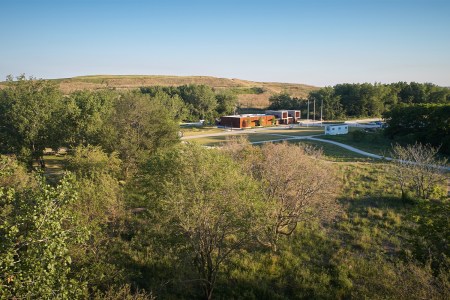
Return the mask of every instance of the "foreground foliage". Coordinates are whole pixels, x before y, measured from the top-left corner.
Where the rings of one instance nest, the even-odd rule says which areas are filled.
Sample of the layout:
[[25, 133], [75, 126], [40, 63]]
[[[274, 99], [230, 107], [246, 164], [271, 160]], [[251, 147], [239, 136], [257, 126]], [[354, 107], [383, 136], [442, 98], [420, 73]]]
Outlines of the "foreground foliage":
[[[69, 245], [84, 242], [87, 237], [87, 233], [82, 225], [77, 224], [75, 219], [71, 216], [67, 209], [71, 202], [74, 202], [77, 196], [75, 192], [73, 178], [69, 177], [62, 180], [58, 186], [54, 188], [47, 185], [41, 179], [23, 178], [31, 184], [23, 188], [13, 182], [0, 187], [0, 207], [1, 211], [0, 228], [0, 298], [52, 298], [56, 299], [73, 298], [83, 295], [85, 291], [85, 282], [79, 282], [71, 272], [70, 266], [72, 262], [69, 251]], [[20, 171], [20, 167], [16, 165], [14, 161], [4, 157], [0, 157], [0, 181], [9, 181], [9, 177]]]

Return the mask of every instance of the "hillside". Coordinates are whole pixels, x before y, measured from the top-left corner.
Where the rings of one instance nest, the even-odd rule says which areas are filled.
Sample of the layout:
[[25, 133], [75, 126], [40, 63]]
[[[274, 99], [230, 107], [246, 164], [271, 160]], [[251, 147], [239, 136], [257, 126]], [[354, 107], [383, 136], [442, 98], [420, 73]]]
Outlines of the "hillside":
[[[237, 93], [242, 107], [263, 108], [269, 105], [269, 97], [275, 93], [285, 91], [295, 97], [306, 97], [310, 91], [317, 89], [317, 87], [303, 84], [268, 82], [258, 82], [236, 79], [221, 78], [206, 76], [171, 76], [149, 75], [94, 75], [92, 76], [80, 76], [71, 78], [51, 79], [58, 82], [61, 90], [65, 93], [70, 93], [74, 91], [83, 89], [94, 90], [110, 88], [121, 89], [135, 89], [144, 86], [152, 86], [156, 85], [165, 86], [178, 86], [188, 84], [201, 84], [210, 86], [216, 90], [227, 89], [232, 89]], [[0, 83], [0, 88], [5, 84]]]

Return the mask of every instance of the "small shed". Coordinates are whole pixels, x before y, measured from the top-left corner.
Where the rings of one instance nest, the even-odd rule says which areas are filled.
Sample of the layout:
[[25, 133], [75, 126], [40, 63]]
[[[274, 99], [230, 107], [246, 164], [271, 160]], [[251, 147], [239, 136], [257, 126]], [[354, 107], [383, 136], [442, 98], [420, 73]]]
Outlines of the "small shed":
[[344, 134], [348, 134], [348, 125], [346, 124], [331, 124], [325, 126], [325, 132], [324, 130], [325, 135], [333, 135]]

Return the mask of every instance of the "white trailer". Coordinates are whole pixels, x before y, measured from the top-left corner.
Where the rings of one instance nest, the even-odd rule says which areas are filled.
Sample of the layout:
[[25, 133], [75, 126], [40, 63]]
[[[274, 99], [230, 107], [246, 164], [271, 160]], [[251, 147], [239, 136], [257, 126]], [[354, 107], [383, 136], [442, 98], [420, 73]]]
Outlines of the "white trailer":
[[325, 132], [324, 130], [325, 135], [333, 135], [344, 134], [348, 134], [348, 125], [346, 124], [332, 124], [328, 125], [325, 125]]

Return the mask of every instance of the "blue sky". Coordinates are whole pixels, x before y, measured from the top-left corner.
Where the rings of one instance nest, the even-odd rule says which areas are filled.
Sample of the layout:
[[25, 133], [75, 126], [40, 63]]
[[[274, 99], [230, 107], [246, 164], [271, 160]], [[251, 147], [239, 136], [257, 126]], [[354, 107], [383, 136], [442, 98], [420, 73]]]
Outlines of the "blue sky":
[[327, 0], [304, 1], [272, 0], [247, 1], [223, 0], [162, 0], [158, 1], [130, 0], [76, 0], [42, 1], [0, 0], [0, 7], [0, 81], [9, 74], [18, 75], [23, 73], [40, 78], [54, 78], [102, 74], [201, 75], [262, 81], [296, 82], [322, 86], [346, 82], [387, 82], [406, 81], [429, 82], [450, 87], [450, 1], [446, 0]]

